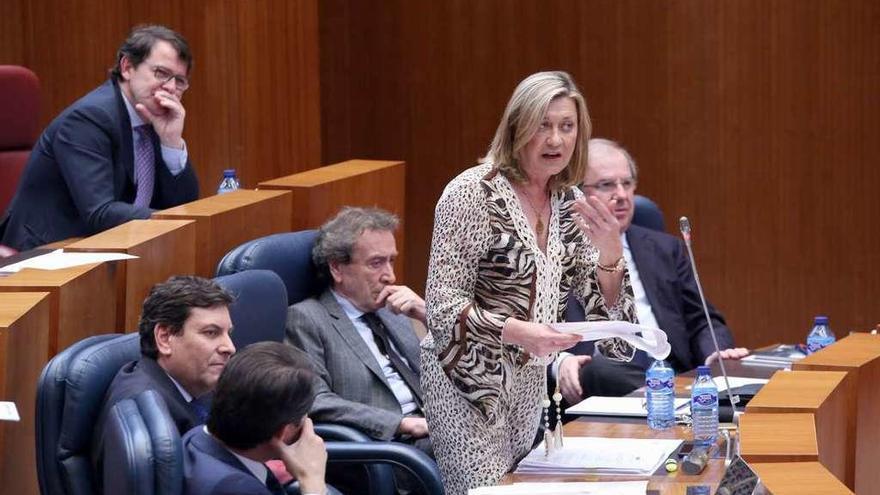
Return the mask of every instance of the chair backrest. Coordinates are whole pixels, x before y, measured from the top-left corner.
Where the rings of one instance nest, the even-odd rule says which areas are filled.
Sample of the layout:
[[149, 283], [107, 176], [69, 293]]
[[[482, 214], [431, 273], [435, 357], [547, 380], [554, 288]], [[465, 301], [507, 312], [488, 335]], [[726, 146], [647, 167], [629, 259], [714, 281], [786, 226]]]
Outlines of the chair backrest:
[[0, 218], [7, 208], [16, 190], [18, 182], [39, 132], [40, 96], [39, 80], [35, 74], [27, 68], [13, 65], [0, 65]]
[[229, 308], [234, 330], [231, 337], [238, 351], [251, 343], [263, 341], [283, 342], [288, 307], [286, 289], [280, 277], [274, 272], [267, 270], [250, 270], [214, 278], [216, 282], [236, 296], [236, 300]]
[[[328, 463], [362, 464], [371, 465], [392, 465], [408, 471], [422, 486], [422, 491], [417, 492], [429, 495], [444, 495], [444, 490], [441, 475], [437, 464], [427, 454], [412, 446], [397, 442], [368, 442], [330, 441], [325, 444], [328, 452]], [[371, 491], [367, 493], [375, 494], [379, 492]], [[391, 483], [387, 488], [394, 488]]]
[[657, 204], [646, 196], [639, 195], [635, 195], [634, 204], [634, 214], [632, 223], [639, 226], [663, 232], [665, 231], [665, 223], [662, 211]]
[[180, 495], [183, 490], [183, 459], [180, 435], [163, 399], [156, 391], [147, 390], [132, 398], [123, 399], [111, 408], [105, 427], [103, 482], [104, 493], [111, 494], [146, 495]]
[[316, 272], [311, 256], [311, 251], [318, 233], [315, 229], [295, 232], [274, 234], [246, 242], [228, 252], [219, 263], [216, 274], [218, 276], [227, 275], [248, 270], [263, 269], [275, 272], [282, 280], [287, 290], [288, 306], [312, 296], [320, 294], [324, 287], [317, 279]]
[[64, 495], [83, 495], [96, 493], [90, 453], [94, 425], [98, 418], [107, 388], [119, 370], [126, 363], [140, 357], [139, 337], [137, 333], [125, 335], [113, 334], [90, 337], [74, 344], [52, 358], [43, 370], [37, 385], [36, 422], [36, 456], [38, 477], [41, 493]]

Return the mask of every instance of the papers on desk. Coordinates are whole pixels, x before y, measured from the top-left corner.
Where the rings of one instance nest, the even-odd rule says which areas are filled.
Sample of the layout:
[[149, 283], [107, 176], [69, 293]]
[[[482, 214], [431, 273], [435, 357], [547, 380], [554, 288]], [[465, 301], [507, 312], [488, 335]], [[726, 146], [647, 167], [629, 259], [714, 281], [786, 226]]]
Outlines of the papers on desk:
[[505, 485], [472, 489], [468, 491], [468, 495], [606, 495], [646, 495], [648, 481], [627, 481], [625, 482], [568, 482], [564, 483], [546, 482], [517, 483], [510, 485]]
[[597, 321], [593, 322], [568, 322], [556, 323], [549, 325], [559, 332], [580, 334], [583, 341], [592, 341], [615, 337], [621, 338], [637, 348], [644, 351], [656, 359], [665, 359], [671, 353], [671, 347], [664, 332], [660, 329], [644, 326], [622, 321]]
[[[626, 417], [647, 417], [647, 413], [644, 398], [638, 397], [614, 397], [592, 396], [583, 401], [566, 409], [564, 413], [576, 415], [592, 415]], [[676, 411], [685, 407], [690, 403], [689, 399], [683, 398], [675, 398], [675, 407]]]
[[0, 403], [0, 420], [5, 421], [20, 421], [20, 417], [18, 411], [14, 402], [8, 402], [4, 401]]
[[519, 464], [516, 473], [567, 475], [589, 474], [643, 476], [647, 477], [653, 474], [675, 450], [683, 442], [678, 439], [646, 439], [583, 437], [567, 437], [564, 441], [564, 447], [546, 456], [543, 443], [530, 452]]
[[793, 362], [797, 361], [807, 356], [795, 346], [783, 344], [770, 349], [753, 351], [753, 353], [741, 359], [742, 365], [782, 368], [789, 368]]
[[135, 256], [124, 253], [108, 252], [64, 252], [61, 248], [46, 254], [30, 258], [14, 264], [3, 267], [0, 271], [13, 273], [19, 271], [24, 268], [30, 268], [48, 270], [62, 269], [76, 266], [107, 261], [130, 259], [138, 258]]
[[[734, 394], [738, 393], [735, 389], [741, 386], [757, 384], [766, 384], [770, 379], [758, 378], [734, 377], [732, 376], [728, 378], [729, 382]], [[718, 376], [713, 378], [713, 381], [718, 389], [719, 393], [727, 389], [724, 378], [723, 376]], [[693, 387], [689, 384], [686, 388], [689, 390]]]

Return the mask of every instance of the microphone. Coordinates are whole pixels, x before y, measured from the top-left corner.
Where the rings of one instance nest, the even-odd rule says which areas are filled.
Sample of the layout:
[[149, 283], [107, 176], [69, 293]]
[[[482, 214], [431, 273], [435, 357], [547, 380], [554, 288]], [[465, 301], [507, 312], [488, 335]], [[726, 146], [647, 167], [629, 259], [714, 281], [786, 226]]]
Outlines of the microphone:
[[694, 448], [684, 459], [681, 466], [684, 473], [690, 475], [696, 475], [702, 472], [708, 463], [709, 457], [707, 448]]
[[739, 396], [732, 393], [728, 377], [717, 340], [715, 329], [710, 315], [698, 273], [696, 263], [691, 244], [691, 228], [690, 223], [687, 217], [683, 216], [679, 219], [679, 224], [682, 237], [685, 243], [691, 262], [691, 266], [704, 312], [705, 317], [709, 327], [712, 340], [718, 359], [726, 387], [726, 392], [729, 399], [735, 415], [736, 413], [736, 406], [739, 402]]

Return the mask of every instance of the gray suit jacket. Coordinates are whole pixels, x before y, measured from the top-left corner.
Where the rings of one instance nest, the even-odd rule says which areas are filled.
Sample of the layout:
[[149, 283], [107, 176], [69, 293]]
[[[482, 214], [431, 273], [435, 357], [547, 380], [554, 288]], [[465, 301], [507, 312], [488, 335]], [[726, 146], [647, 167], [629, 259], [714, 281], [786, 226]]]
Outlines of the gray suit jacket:
[[[289, 307], [286, 341], [303, 350], [309, 357], [318, 376], [316, 383], [316, 398], [310, 414], [313, 420], [337, 423], [356, 428], [379, 440], [391, 440], [395, 435], [403, 416], [398, 402], [387, 382], [375, 358], [331, 292], [326, 289], [319, 298], [308, 299]], [[407, 317], [394, 314], [383, 308], [376, 312], [385, 325], [395, 346], [419, 375], [419, 341]]]

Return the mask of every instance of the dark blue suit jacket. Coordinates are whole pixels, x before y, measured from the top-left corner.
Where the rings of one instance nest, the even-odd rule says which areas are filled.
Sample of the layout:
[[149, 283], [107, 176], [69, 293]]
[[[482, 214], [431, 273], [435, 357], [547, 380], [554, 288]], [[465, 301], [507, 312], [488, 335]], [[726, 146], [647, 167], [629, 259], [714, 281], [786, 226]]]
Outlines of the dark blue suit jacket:
[[165, 372], [154, 359], [142, 357], [142, 359], [126, 364], [117, 374], [106, 392], [102, 408], [94, 429], [92, 448], [92, 460], [96, 470], [96, 480], [101, 480], [102, 460], [104, 440], [104, 429], [107, 417], [111, 408], [118, 402], [124, 399], [133, 397], [146, 390], [154, 390], [161, 395], [175, 424], [182, 435], [197, 425], [202, 424], [201, 420]]
[[273, 493], [262, 480], [258, 480], [238, 459], [215, 439], [205, 432], [200, 425], [186, 433], [182, 439], [183, 445], [185, 492], [188, 495], [284, 495], [284, 490]]
[[[681, 240], [668, 234], [631, 224], [626, 235], [638, 272], [659, 327], [666, 332], [673, 351], [668, 359], [677, 372], [684, 372], [704, 363], [705, 359], [715, 350], [704, 314], [686, 250]], [[709, 310], [721, 350], [734, 346], [733, 338], [721, 314], [709, 303]], [[571, 298], [566, 317], [568, 321], [583, 321], [583, 310], [578, 307], [575, 298]], [[592, 354], [592, 343], [583, 342], [571, 351], [576, 354]]]
[[[133, 204], [136, 193], [131, 123], [121, 92], [115, 81], [109, 80], [63, 111], [44, 131], [33, 149], [8, 212], [8, 217], [0, 227], [1, 243], [23, 250], [66, 238], [92, 235], [131, 220], [150, 218], [151, 212], [149, 208], [135, 208]], [[190, 162], [177, 177], [170, 173], [163, 161], [158, 137], [152, 132], [156, 165], [155, 186], [150, 208], [164, 209], [198, 199], [198, 183]]]

